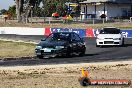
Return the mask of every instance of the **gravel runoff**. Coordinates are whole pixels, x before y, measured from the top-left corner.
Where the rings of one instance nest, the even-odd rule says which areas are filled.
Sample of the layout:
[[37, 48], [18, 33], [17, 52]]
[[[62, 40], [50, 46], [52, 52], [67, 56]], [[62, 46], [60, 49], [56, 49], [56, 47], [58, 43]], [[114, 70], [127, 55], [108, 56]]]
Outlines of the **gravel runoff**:
[[[18, 66], [4, 67], [0, 67], [0, 84], [1, 88], [84, 88], [79, 84], [78, 79], [80, 76], [81, 78], [81, 68], [84, 68], [88, 70], [89, 72], [89, 78], [94, 79], [127, 79], [132, 81], [132, 61], [120, 61], [118, 62], [109, 62], [87, 63], [69, 64], [63, 64], [55, 65], [57, 64], [49, 65], [45, 65], [27, 66]], [[87, 88], [132, 88], [131, 84], [130, 86], [125, 87], [121, 86], [106, 86], [108, 87], [102, 86], [91, 86]]]

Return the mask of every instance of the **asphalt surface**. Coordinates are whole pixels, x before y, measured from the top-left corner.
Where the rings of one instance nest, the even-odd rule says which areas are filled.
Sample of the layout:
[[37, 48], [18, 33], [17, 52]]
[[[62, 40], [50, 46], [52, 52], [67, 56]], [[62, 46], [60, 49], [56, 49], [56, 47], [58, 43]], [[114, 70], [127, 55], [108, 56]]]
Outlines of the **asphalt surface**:
[[[30, 59], [20, 60], [0, 61], [0, 66], [23, 66], [38, 65], [55, 64], [61, 64], [78, 63], [82, 63], [99, 62], [120, 61], [125, 61], [132, 60], [132, 38], [125, 38], [125, 46], [121, 47], [117, 46], [111, 46], [103, 47], [99, 48], [101, 47], [96, 47], [95, 45], [96, 41], [95, 43], [95, 38], [85, 38], [85, 40], [87, 48], [85, 56], [82, 57], [76, 56], [71, 57], [73, 58], [59, 57], [47, 59], [40, 59], [36, 58]], [[0, 35], [0, 38], [4, 38], [16, 40], [22, 40], [27, 42], [31, 41], [35, 42], [39, 42], [41, 38], [44, 38], [44, 36], [26, 36], [10, 35]]]

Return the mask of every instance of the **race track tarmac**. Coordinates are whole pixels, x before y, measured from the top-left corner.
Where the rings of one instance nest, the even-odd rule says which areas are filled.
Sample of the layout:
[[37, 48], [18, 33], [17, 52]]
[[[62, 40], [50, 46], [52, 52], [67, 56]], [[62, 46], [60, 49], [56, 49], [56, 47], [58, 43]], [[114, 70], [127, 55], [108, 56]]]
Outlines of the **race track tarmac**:
[[[85, 38], [85, 40], [87, 48], [85, 56], [81, 57], [77, 56], [73, 56], [72, 58], [59, 57], [47, 59], [40, 59], [36, 58], [23, 60], [16, 60], [4, 61], [0, 61], [0, 66], [23, 66], [38, 65], [55, 64], [61, 64], [78, 63], [86, 63], [97, 62], [101, 62], [118, 61], [125, 61], [132, 60], [132, 38], [125, 38], [125, 46], [122, 47], [116, 46], [101, 47], [100, 49], [100, 47], [96, 47], [96, 45], [95, 38]], [[25, 36], [9, 35], [0, 35], [0, 38], [6, 38], [15, 40], [32, 41], [39, 42], [41, 38], [45, 37], [43, 36]]]

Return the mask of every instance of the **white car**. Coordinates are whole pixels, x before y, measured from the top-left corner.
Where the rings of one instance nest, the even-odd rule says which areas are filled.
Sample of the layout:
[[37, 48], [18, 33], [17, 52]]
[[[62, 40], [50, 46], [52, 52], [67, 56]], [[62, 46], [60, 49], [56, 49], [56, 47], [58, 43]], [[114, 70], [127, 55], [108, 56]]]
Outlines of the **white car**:
[[120, 46], [124, 45], [124, 39], [123, 35], [120, 30], [120, 29], [112, 27], [106, 27], [108, 28], [104, 28], [101, 30], [100, 31], [96, 38], [96, 47], [107, 45], [120, 45]]

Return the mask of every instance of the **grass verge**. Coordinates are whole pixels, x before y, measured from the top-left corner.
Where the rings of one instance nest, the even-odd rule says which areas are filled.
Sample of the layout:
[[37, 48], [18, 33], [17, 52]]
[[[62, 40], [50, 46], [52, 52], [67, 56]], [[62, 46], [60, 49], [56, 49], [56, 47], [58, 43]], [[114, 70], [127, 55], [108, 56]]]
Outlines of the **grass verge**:
[[16, 42], [8, 41], [4, 41], [0, 40], [0, 59], [9, 58], [20, 58], [24, 56], [25, 57], [32, 57], [36, 54], [34, 53], [35, 51], [34, 52], [35, 46], [35, 44], [20, 42]]

